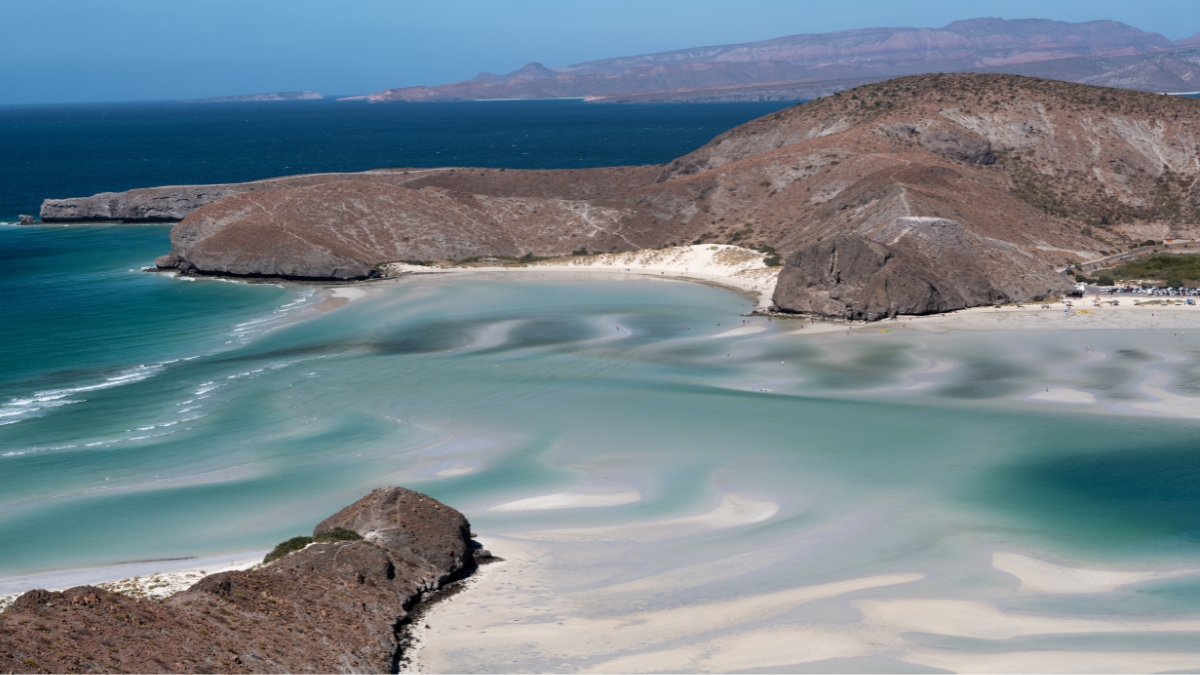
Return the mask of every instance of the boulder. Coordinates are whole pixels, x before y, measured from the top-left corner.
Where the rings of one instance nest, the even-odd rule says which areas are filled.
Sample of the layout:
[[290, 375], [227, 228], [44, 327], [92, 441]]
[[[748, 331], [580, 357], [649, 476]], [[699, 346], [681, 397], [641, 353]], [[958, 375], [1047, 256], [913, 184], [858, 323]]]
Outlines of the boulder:
[[36, 225], [35, 220], [33, 216], [27, 215], [18, 215], [19, 225], [27, 226]]

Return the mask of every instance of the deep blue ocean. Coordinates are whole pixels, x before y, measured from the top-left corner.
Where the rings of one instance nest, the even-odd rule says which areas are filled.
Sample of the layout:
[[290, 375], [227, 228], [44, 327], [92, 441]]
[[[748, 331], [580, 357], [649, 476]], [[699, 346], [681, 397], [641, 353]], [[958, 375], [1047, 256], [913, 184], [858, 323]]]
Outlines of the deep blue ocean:
[[594, 105], [558, 100], [540, 101], [433, 103], [414, 105], [375, 105], [359, 102], [314, 101], [207, 104], [170, 102], [90, 105], [0, 106], [0, 221], [13, 221], [19, 213], [36, 215], [42, 200], [161, 185], [236, 182], [303, 173], [360, 171], [380, 168], [458, 166], [550, 169], [662, 163], [693, 150], [728, 129], [791, 104], [777, 102], [649, 105]]

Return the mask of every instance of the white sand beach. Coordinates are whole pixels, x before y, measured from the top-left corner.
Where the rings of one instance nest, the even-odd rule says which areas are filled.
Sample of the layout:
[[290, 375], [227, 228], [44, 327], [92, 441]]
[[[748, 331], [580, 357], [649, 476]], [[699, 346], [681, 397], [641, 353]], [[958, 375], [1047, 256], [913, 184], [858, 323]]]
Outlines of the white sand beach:
[[488, 266], [482, 265], [429, 267], [399, 263], [389, 263], [385, 269], [391, 274], [411, 273], [417, 275], [499, 273], [516, 277], [520, 274], [546, 272], [568, 272], [607, 273], [707, 283], [728, 287], [754, 299], [756, 310], [766, 310], [771, 306], [777, 277], [782, 268], [766, 266], [764, 253], [736, 246], [712, 244], [671, 247], [662, 249], [578, 256], [534, 262], [518, 266]]

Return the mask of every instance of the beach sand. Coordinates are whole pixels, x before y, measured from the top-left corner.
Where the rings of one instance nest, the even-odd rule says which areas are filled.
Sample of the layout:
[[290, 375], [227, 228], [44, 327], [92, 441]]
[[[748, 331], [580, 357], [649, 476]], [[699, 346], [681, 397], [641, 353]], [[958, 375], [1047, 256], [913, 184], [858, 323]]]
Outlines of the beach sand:
[[[766, 310], [771, 306], [776, 281], [781, 267], [767, 267], [764, 253], [735, 246], [714, 244], [672, 247], [663, 249], [579, 256], [534, 262], [518, 266], [488, 266], [482, 265], [429, 267], [396, 263], [386, 265], [390, 274], [406, 273], [416, 275], [441, 274], [463, 275], [467, 274], [498, 273], [516, 278], [522, 274], [557, 273], [555, 278], [596, 279], [606, 277], [595, 274], [645, 277], [705, 283], [722, 286], [739, 292], [753, 300], [757, 310]], [[580, 276], [565, 276], [561, 273], [588, 273]]]
[[[1130, 652], [1099, 647], [1064, 650], [947, 649], [930, 647], [930, 641], [958, 639], [984, 641], [1091, 638], [1108, 634], [1190, 633], [1200, 631], [1200, 619], [1102, 619], [1013, 610], [985, 601], [922, 596], [923, 571], [846, 577], [825, 582], [722, 598], [720, 588], [785, 560], [786, 554], [770, 548], [629, 580], [604, 564], [607, 556], [595, 547], [614, 540], [639, 541], [647, 535], [644, 527], [596, 529], [591, 548], [583, 530], [565, 539], [537, 534], [488, 537], [482, 542], [505, 561], [481, 568], [462, 592], [430, 608], [416, 628], [417, 647], [405, 669], [409, 672], [526, 672], [531, 671], [630, 672], [746, 672], [761, 668], [794, 672], [916, 672], [926, 668], [960, 672], [1141, 672], [1157, 669], [1193, 669], [1200, 664], [1200, 655], [1148, 649]], [[1012, 597], [1101, 594], [1127, 585], [1200, 573], [1200, 569], [1166, 570], [1105, 570], [1074, 567], [998, 550], [991, 560], [993, 570], [1018, 578]], [[719, 525], [732, 529], [751, 523], [746, 522], [723, 521]], [[659, 537], [679, 535], [662, 530]]]

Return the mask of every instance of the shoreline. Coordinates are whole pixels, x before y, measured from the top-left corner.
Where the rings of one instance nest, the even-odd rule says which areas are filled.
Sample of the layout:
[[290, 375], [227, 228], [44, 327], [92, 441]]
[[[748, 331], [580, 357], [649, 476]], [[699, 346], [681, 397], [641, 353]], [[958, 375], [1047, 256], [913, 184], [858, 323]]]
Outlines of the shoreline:
[[322, 313], [336, 309], [400, 282], [435, 277], [450, 279], [477, 276], [500, 278], [528, 275], [534, 278], [557, 276], [573, 280], [654, 279], [702, 284], [736, 292], [754, 304], [748, 315], [811, 324], [812, 332], [870, 328], [890, 329], [896, 324], [937, 333], [953, 330], [983, 331], [1044, 330], [1200, 329], [1200, 305], [1175, 304], [1169, 300], [1147, 298], [1141, 305], [1131, 304], [1139, 298], [1121, 298], [1127, 303], [1112, 307], [1110, 298], [1089, 297], [979, 306], [933, 314], [905, 315], [869, 322], [773, 311], [773, 294], [782, 266], [765, 266], [765, 253], [726, 244], [703, 244], [615, 253], [573, 256], [509, 265], [468, 264], [456, 265], [418, 265], [399, 262], [381, 264], [389, 275], [372, 279], [337, 281], [310, 281], [281, 278], [247, 278], [216, 275], [180, 275], [174, 270], [146, 270], [182, 278], [290, 285], [330, 292], [315, 308]]
[[31, 590], [40, 589], [59, 591], [74, 587], [88, 585], [134, 597], [161, 598], [190, 587], [206, 575], [221, 572], [247, 569], [261, 563], [267, 551], [251, 551], [228, 554], [202, 556], [165, 560], [137, 561], [104, 566], [58, 570], [0, 578], [0, 612], [18, 597]]

